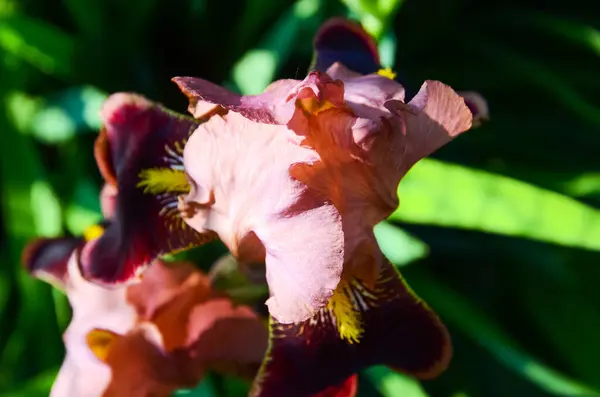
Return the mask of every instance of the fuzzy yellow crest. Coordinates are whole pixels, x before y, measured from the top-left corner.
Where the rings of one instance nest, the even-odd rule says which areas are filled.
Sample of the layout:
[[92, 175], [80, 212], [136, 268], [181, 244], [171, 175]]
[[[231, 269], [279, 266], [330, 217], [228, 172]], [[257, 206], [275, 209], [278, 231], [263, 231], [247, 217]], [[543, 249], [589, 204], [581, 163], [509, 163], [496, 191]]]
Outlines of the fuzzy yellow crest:
[[361, 312], [355, 308], [350, 296], [351, 292], [351, 287], [347, 281], [342, 280], [339, 284], [334, 293], [327, 306], [334, 316], [340, 337], [351, 343], [358, 343], [361, 336], [364, 330], [362, 325]]
[[142, 170], [139, 175], [140, 181], [137, 185], [137, 187], [144, 188], [144, 193], [157, 194], [169, 192], [189, 192], [190, 187], [185, 175], [184, 171], [165, 167], [161, 168], [152, 168]]
[[377, 73], [378, 75], [389, 78], [389, 79], [394, 80], [396, 76], [396, 74], [391, 68], [387, 67], [385, 68], [379, 69]]

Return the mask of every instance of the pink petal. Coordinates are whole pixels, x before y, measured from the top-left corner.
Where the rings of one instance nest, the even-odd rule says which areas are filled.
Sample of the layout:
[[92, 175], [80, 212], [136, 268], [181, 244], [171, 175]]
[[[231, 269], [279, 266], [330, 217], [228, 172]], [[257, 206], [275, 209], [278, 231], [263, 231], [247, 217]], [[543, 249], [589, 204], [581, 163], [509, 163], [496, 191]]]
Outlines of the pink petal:
[[384, 106], [388, 100], [397, 100], [404, 101], [405, 90], [402, 85], [395, 81], [375, 73], [366, 75], [359, 75], [351, 71], [341, 63], [335, 63], [327, 70], [327, 74], [334, 79], [341, 79], [344, 83], [344, 98], [351, 109], [355, 112], [357, 116], [371, 119], [377, 121], [379, 117], [389, 115], [389, 111]]
[[340, 215], [334, 206], [318, 199], [315, 195], [305, 194], [301, 200], [306, 208], [296, 209], [302, 211], [295, 214], [290, 211], [281, 214], [260, 228], [254, 230], [266, 247], [266, 275], [271, 295], [266, 303], [272, 316], [284, 323], [294, 323], [310, 317], [321, 307], [327, 304], [341, 277], [342, 266], [344, 261], [344, 239]]
[[204, 280], [196, 280], [194, 275], [201, 275], [193, 264], [184, 262], [166, 263], [160, 260], [155, 260], [149, 268], [143, 274], [142, 282], [131, 285], [127, 291], [127, 300], [135, 307], [139, 317], [150, 321], [160, 309], [183, 293], [188, 289], [192, 287], [206, 290], [209, 289], [208, 282], [201, 282]]
[[227, 362], [245, 365], [259, 365], [267, 351], [268, 335], [267, 327], [248, 306], [235, 306], [228, 298], [215, 298], [195, 306], [190, 315], [188, 330], [188, 346], [200, 360], [206, 363], [223, 363]]
[[461, 133], [471, 128], [472, 122], [472, 115], [462, 98], [450, 87], [438, 81], [429, 80], [424, 83], [420, 90], [407, 105], [400, 101], [392, 100], [386, 103], [387, 108], [402, 119], [405, 125], [405, 135], [397, 135], [393, 146], [396, 151], [393, 159], [396, 167], [389, 167], [390, 173], [398, 171], [402, 175], [419, 160], [429, 155]]
[[187, 200], [198, 208], [196, 213], [185, 221], [198, 231], [213, 229], [240, 261], [252, 263], [266, 259], [267, 277], [271, 294], [268, 304], [271, 312], [280, 322], [297, 322], [306, 319], [328, 300], [340, 279], [344, 257], [344, 240], [341, 217], [334, 205], [290, 176], [290, 167], [294, 164], [311, 164], [320, 160], [315, 151], [298, 145], [298, 138], [285, 127], [253, 122], [236, 113], [231, 112], [223, 117], [215, 116], [199, 127], [189, 139], [184, 152], [184, 163], [192, 188]]
[[118, 192], [116, 186], [112, 185], [108, 183], [105, 183], [101, 191], [100, 198], [101, 208], [104, 218], [112, 218], [115, 212], [117, 197]]
[[291, 80], [280, 80], [273, 83], [260, 95], [241, 96], [215, 84], [199, 78], [187, 77], [177, 77], [172, 79], [190, 99], [192, 104], [198, 101], [203, 101], [220, 105], [224, 108], [238, 113], [253, 121], [266, 124], [287, 124], [296, 110], [296, 100], [313, 96], [323, 101], [327, 100], [338, 106], [343, 106], [343, 92], [341, 85], [322, 72], [311, 72], [303, 81]]
[[263, 94], [251, 96], [242, 96], [203, 79], [191, 77], [176, 77], [172, 79], [190, 100], [190, 111], [196, 118], [198, 113], [196, 109], [199, 103], [203, 112], [211, 104], [219, 105], [226, 109], [238, 112], [248, 118], [257, 121], [270, 124], [285, 124], [293, 111], [293, 104], [286, 104], [286, 98], [289, 92], [299, 81], [293, 80], [281, 80], [271, 84]]

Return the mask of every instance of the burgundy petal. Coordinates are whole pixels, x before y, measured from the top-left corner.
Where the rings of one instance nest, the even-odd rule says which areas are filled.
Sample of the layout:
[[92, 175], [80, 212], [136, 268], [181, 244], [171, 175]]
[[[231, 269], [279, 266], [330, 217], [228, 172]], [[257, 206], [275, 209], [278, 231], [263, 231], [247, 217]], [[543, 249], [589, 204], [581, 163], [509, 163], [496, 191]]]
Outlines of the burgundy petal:
[[470, 91], [457, 92], [464, 100], [465, 103], [471, 112], [473, 116], [473, 127], [478, 127], [484, 122], [489, 121], [489, 110], [487, 102], [484, 97], [480, 94], [476, 92]]
[[270, 348], [250, 396], [257, 397], [285, 396], [292, 397], [307, 397], [342, 382], [354, 373], [373, 365], [386, 365], [405, 373], [424, 379], [434, 378], [447, 367], [452, 353], [449, 335], [445, 327], [434, 312], [420, 299], [415, 295], [391, 264], [386, 260], [374, 288], [370, 290], [356, 278], [349, 281], [343, 291], [346, 299], [331, 302], [314, 317], [301, 324], [280, 324], [271, 318]]
[[24, 249], [22, 253], [22, 262], [27, 272], [36, 277], [55, 285], [60, 288], [64, 288], [64, 283], [67, 276], [67, 264], [71, 256], [75, 249], [81, 246], [84, 242], [84, 238], [66, 237], [60, 237], [56, 238], [39, 238], [29, 243]]
[[94, 148], [100, 170], [108, 183], [116, 185], [118, 193], [115, 199], [113, 220], [101, 237], [87, 245], [82, 254], [82, 270], [85, 277], [104, 283], [124, 282], [132, 278], [141, 267], [148, 264], [159, 255], [199, 245], [213, 239], [214, 233], [200, 234], [187, 226], [181, 219], [177, 210], [177, 199], [179, 195], [188, 193], [190, 189], [183, 171], [182, 156], [183, 147], [188, 137], [199, 124], [194, 120], [170, 111], [138, 95], [119, 93], [108, 98], [102, 110], [104, 126]]
[[358, 375], [354, 374], [348, 378], [342, 383], [337, 385], [331, 386], [315, 395], [312, 397], [354, 397], [357, 395], [358, 383]]
[[324, 72], [332, 65], [338, 61], [353, 71], [362, 74], [376, 73], [381, 67], [376, 40], [370, 36], [358, 22], [353, 21], [343, 18], [336, 17], [325, 22], [318, 31], [314, 39], [314, 56], [311, 69]]

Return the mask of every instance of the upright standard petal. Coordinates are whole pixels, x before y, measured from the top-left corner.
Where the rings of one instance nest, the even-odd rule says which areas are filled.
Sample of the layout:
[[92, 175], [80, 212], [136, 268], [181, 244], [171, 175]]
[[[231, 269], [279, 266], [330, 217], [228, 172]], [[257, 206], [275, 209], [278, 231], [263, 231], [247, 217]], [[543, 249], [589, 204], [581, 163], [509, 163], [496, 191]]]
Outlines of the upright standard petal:
[[202, 244], [215, 238], [213, 233], [200, 234], [187, 226], [181, 219], [177, 210], [177, 197], [190, 191], [183, 169], [183, 147], [187, 139], [200, 122], [172, 112], [137, 95], [120, 93], [112, 95], [105, 103], [102, 112], [104, 126], [96, 142], [95, 155], [101, 172], [108, 184], [116, 188], [112, 206], [105, 206], [114, 210], [114, 219], [101, 238], [86, 247], [82, 260], [83, 271], [85, 276], [98, 282], [109, 284], [128, 281], [159, 255], [176, 251]]
[[193, 188], [186, 199], [187, 207], [182, 209], [191, 216], [185, 221], [199, 232], [214, 231], [241, 262], [266, 262], [266, 274], [272, 296], [267, 303], [272, 314], [281, 322], [297, 322], [309, 318], [329, 300], [340, 279], [344, 257], [344, 238], [340, 214], [334, 205], [322, 195], [294, 179], [290, 174], [292, 164], [311, 164], [320, 161], [316, 151], [298, 145], [298, 138], [284, 126], [256, 123], [237, 113], [231, 112], [224, 116], [215, 116], [198, 128], [190, 138], [184, 152], [185, 168]]
[[313, 42], [314, 52], [312, 64], [310, 69], [324, 72], [332, 65], [338, 61], [356, 73], [365, 74], [375, 73], [381, 68], [377, 45], [376, 41], [370, 36], [358, 22], [338, 17], [326, 21], [320, 28], [316, 34]]
[[251, 397], [269, 397], [273, 396], [308, 397], [342, 382], [354, 373], [373, 365], [387, 365], [399, 371], [424, 379], [434, 378], [447, 367], [452, 353], [448, 332], [434, 312], [411, 290], [392, 265], [386, 260], [374, 288], [368, 288], [359, 278], [353, 277], [343, 280], [327, 306], [311, 319], [300, 324], [282, 324], [271, 318], [270, 347], [251, 392]]

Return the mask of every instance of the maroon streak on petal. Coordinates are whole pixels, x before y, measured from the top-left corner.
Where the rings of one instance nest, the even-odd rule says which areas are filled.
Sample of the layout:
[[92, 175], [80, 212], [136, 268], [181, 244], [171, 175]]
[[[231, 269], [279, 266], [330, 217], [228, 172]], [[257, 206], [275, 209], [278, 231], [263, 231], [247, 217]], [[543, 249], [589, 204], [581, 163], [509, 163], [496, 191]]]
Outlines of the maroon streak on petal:
[[101, 173], [109, 184], [115, 185], [118, 193], [115, 198], [113, 220], [100, 238], [87, 245], [82, 254], [82, 270], [85, 277], [106, 284], [125, 282], [135, 276], [139, 269], [148, 264], [159, 255], [202, 244], [215, 238], [213, 234], [200, 234], [187, 226], [181, 219], [177, 210], [177, 196], [188, 193], [190, 188], [183, 171], [182, 154], [184, 143], [200, 122], [168, 110], [137, 94], [117, 93], [107, 99], [102, 110], [104, 126], [96, 143], [96, 156]]
[[[337, 311], [329, 305], [308, 321], [300, 324], [280, 324], [271, 318], [270, 348], [252, 390], [251, 396], [256, 397], [286, 396], [291, 397], [307, 397], [342, 382], [354, 373], [373, 365], [387, 365], [399, 371], [424, 379], [430, 379], [441, 373], [447, 366], [452, 354], [450, 339], [447, 330], [434, 312], [416, 296], [389, 262], [385, 261], [374, 288], [369, 290], [357, 279], [348, 282], [349, 288], [344, 291], [348, 306]], [[358, 315], [354, 321], [349, 316], [343, 318], [344, 313]], [[336, 305], [343, 305], [344, 301], [338, 301]]]

